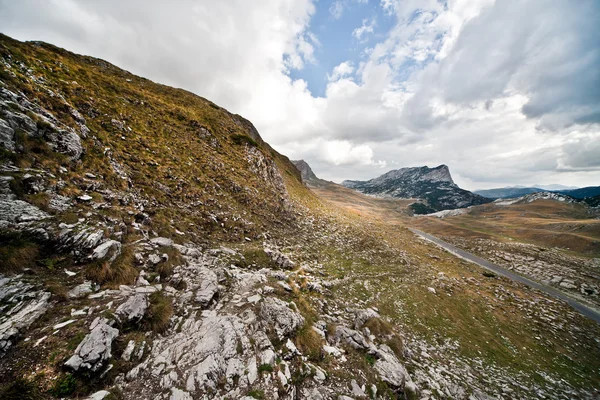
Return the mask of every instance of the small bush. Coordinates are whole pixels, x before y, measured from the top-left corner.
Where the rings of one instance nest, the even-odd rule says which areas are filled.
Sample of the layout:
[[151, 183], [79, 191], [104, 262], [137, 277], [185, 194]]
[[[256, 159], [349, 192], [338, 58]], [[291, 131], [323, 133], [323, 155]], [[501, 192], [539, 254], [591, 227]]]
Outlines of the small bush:
[[256, 399], [262, 400], [265, 399], [265, 395], [264, 391], [260, 389], [255, 389], [257, 390], [252, 390], [247, 393], [247, 395]]
[[316, 362], [321, 360], [323, 356], [322, 350], [323, 340], [321, 336], [313, 330], [311, 326], [306, 324], [298, 331], [295, 339], [296, 345], [301, 352], [308, 357], [310, 361]]
[[494, 273], [489, 271], [485, 271], [481, 274], [485, 277], [494, 278], [498, 276]]
[[259, 374], [264, 372], [268, 372], [269, 373], [273, 372], [273, 369], [272, 365], [268, 364], [261, 364], [258, 368], [258, 370]]
[[20, 271], [25, 268], [32, 268], [36, 266], [36, 261], [40, 255], [40, 247], [33, 239], [22, 233], [0, 232], [0, 243], [3, 243], [0, 247], [0, 273], [15, 273]]
[[74, 376], [68, 373], [61, 376], [56, 380], [54, 385], [50, 391], [53, 396], [57, 397], [63, 397], [71, 395], [76, 389], [77, 385], [77, 381]]
[[158, 250], [162, 255], [163, 253], [168, 255], [168, 260], [160, 263], [156, 266], [156, 271], [160, 276], [162, 280], [166, 279], [172, 274], [174, 267], [184, 264], [185, 260], [181, 254], [176, 248], [172, 247], [162, 247]]
[[372, 334], [379, 337], [383, 336], [387, 336], [393, 334], [393, 330], [391, 326], [386, 322], [379, 318], [370, 318], [365, 322], [364, 327], [368, 328]]
[[385, 343], [393, 350], [397, 357], [401, 357], [403, 353], [403, 343], [402, 339], [398, 336], [394, 335]]
[[41, 399], [42, 397], [34, 383], [28, 380], [19, 377], [14, 380], [10, 383], [0, 384], [0, 399], [7, 400], [34, 400]]
[[259, 146], [258, 145], [256, 141], [250, 137], [246, 135], [240, 134], [235, 134], [231, 136], [231, 138], [234, 144], [238, 145], [242, 145], [246, 144], [255, 147]]
[[167, 330], [170, 324], [170, 319], [173, 313], [173, 307], [171, 299], [165, 296], [160, 292], [155, 292], [150, 297], [150, 301], [148, 313], [143, 324], [147, 328], [157, 333], [161, 333]]

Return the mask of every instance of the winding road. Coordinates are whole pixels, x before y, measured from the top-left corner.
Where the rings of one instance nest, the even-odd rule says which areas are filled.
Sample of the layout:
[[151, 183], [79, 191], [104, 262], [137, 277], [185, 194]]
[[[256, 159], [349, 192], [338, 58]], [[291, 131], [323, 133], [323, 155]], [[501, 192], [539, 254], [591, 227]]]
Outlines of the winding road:
[[408, 228], [414, 233], [446, 250], [455, 255], [465, 260], [476, 264], [493, 272], [524, 284], [541, 291], [553, 297], [564, 301], [583, 315], [599, 323], [600, 323], [600, 313], [591, 308], [584, 305], [561, 292], [553, 288], [544, 285], [514, 273], [484, 259], [456, 247], [434, 236], [413, 228]]

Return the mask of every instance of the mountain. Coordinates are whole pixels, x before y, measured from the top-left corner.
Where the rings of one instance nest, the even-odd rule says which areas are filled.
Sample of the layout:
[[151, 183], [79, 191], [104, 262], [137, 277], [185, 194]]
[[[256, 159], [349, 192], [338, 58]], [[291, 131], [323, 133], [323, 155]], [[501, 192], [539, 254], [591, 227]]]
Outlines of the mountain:
[[422, 203], [417, 203], [412, 207], [416, 214], [424, 214], [444, 210], [462, 208], [474, 205], [487, 203], [491, 200], [458, 187], [454, 182], [446, 165], [441, 165], [435, 168], [423, 167], [405, 168], [394, 170], [368, 181], [359, 181], [345, 180], [342, 185], [366, 194], [381, 197], [404, 198], [413, 198], [422, 200]]
[[301, 173], [301, 177], [303, 182], [313, 182], [318, 180], [317, 176], [314, 173], [308, 163], [307, 163], [303, 160], [295, 160], [297, 161], [292, 160], [292, 162], [300, 172]]
[[593, 186], [591, 187], [585, 187], [577, 189], [571, 190], [560, 190], [556, 192], [570, 196], [579, 199], [583, 199], [588, 197], [592, 197], [600, 195], [600, 186]]
[[511, 198], [520, 197], [528, 194], [540, 192], [544, 192], [545, 190], [540, 188], [534, 187], [504, 187], [506, 188], [501, 188], [481, 190], [474, 191], [474, 193], [484, 197], [492, 199], [505, 198]]
[[536, 184], [532, 186], [534, 187], [543, 189], [547, 191], [572, 190], [580, 188], [576, 186], [570, 186], [559, 184], [550, 184], [546, 185], [542, 184]]

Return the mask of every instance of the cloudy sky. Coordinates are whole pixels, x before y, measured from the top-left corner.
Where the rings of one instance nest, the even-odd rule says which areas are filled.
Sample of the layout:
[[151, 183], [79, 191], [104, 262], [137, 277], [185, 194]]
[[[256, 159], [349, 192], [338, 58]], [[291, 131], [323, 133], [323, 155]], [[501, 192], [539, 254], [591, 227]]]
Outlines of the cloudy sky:
[[79, 53], [103, 58], [134, 73], [164, 83], [188, 89], [250, 119], [269, 143], [292, 159], [307, 159], [319, 177], [336, 181], [371, 178], [399, 167], [448, 164], [458, 184], [470, 189], [522, 184], [600, 185], [600, 2], [596, 0], [318, 0], [127, 0], [0, 0], [0, 31], [20, 40], [43, 40]]

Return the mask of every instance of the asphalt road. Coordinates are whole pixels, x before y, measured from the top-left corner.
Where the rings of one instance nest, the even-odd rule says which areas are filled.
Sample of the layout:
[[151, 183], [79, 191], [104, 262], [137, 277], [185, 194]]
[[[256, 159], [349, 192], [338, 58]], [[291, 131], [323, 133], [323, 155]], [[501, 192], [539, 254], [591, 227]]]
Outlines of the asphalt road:
[[470, 262], [474, 263], [491, 271], [497, 274], [522, 283], [531, 287], [539, 290], [553, 297], [564, 301], [583, 315], [599, 323], [600, 323], [600, 313], [580, 303], [563, 293], [553, 288], [544, 285], [514, 273], [477, 256], [456, 247], [436, 237], [416, 229], [409, 228], [412, 232], [437, 245], [445, 249], [451, 253]]

